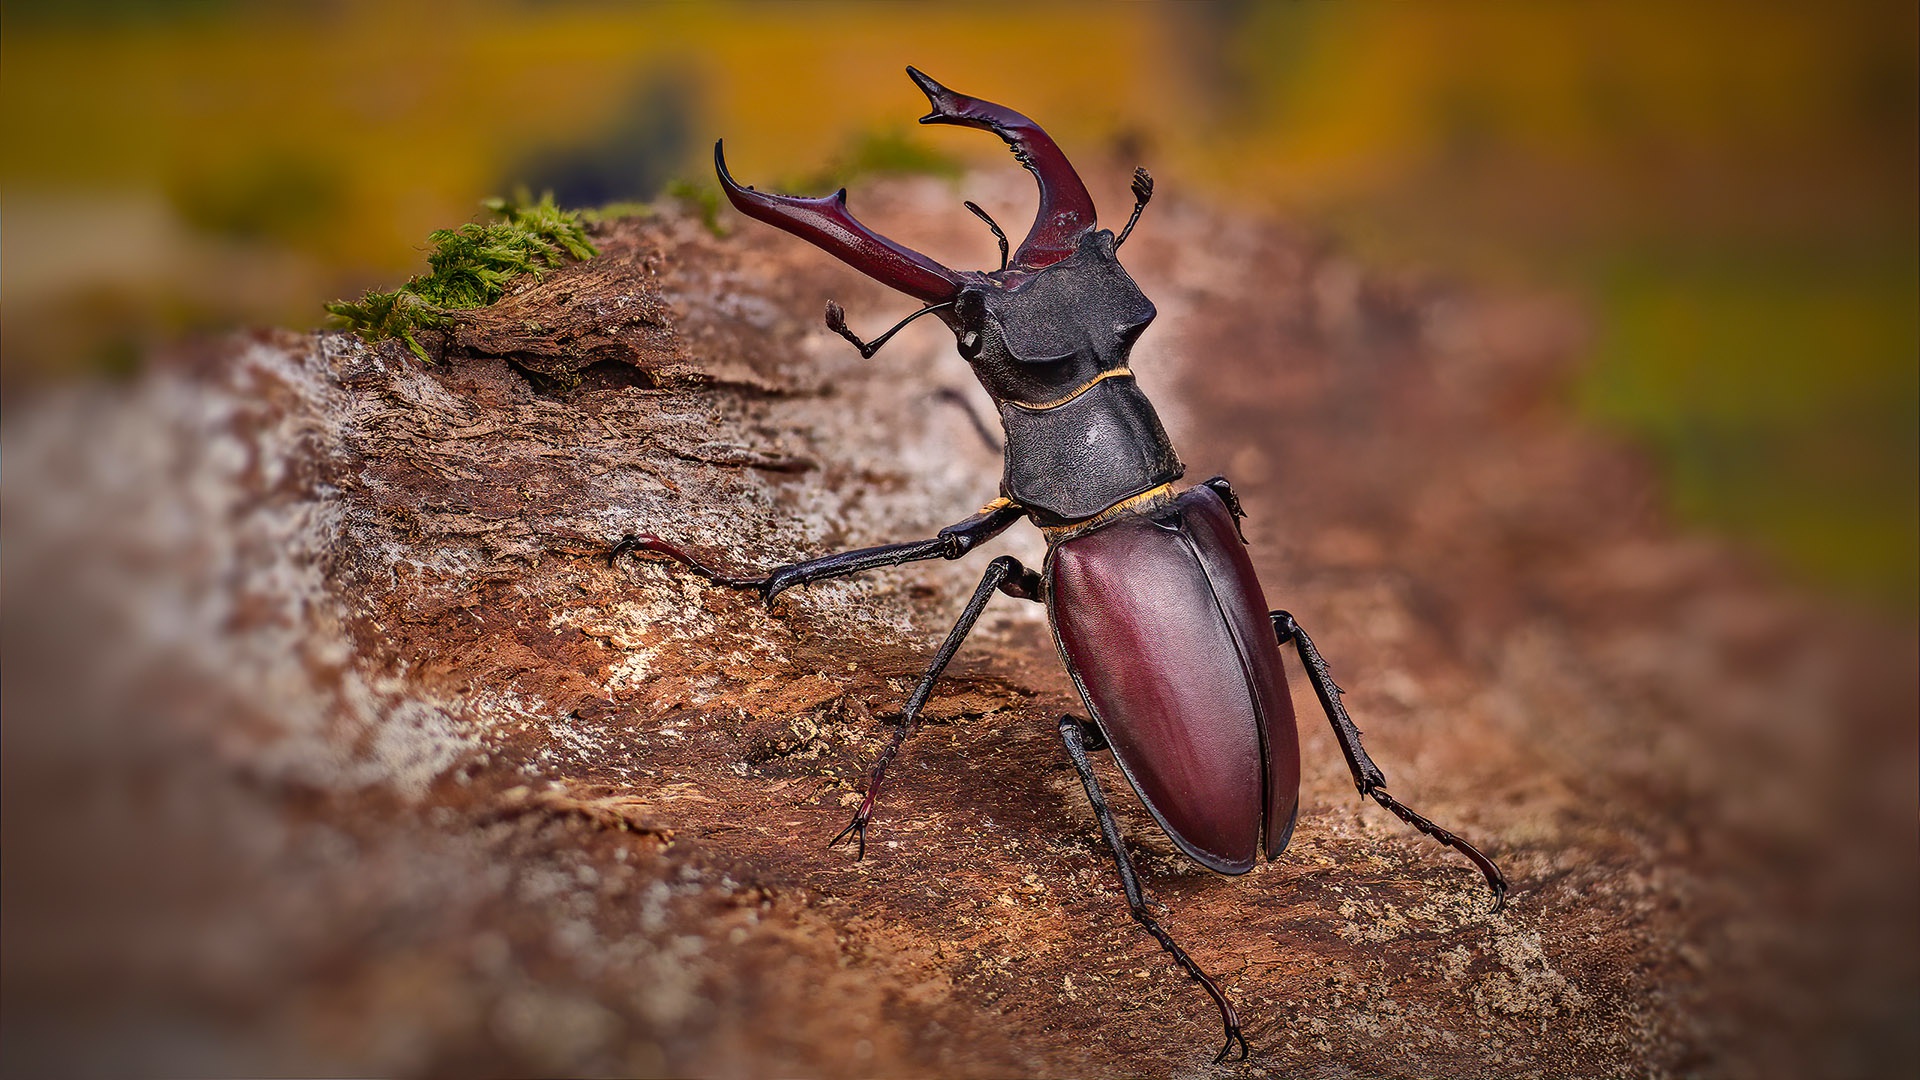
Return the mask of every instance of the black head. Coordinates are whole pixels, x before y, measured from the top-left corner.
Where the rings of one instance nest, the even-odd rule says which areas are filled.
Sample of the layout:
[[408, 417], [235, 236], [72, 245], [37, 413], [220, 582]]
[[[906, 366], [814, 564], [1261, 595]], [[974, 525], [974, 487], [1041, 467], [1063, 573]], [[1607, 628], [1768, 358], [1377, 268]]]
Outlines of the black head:
[[1113, 232], [1093, 229], [1083, 234], [1071, 255], [1032, 273], [997, 272], [962, 287], [946, 320], [954, 330], [959, 350], [996, 400], [1037, 403], [1059, 399], [1098, 374], [1125, 366], [1134, 343], [1157, 312], [1116, 258]]
[[[1063, 385], [1068, 389], [1099, 372], [1125, 365], [1128, 350], [1156, 312], [1116, 259], [1114, 234], [1098, 228], [1091, 196], [1057, 144], [1033, 121], [1012, 109], [951, 91], [910, 66], [908, 72], [933, 107], [919, 122], [979, 127], [999, 135], [1037, 180], [1040, 202], [1033, 226], [1005, 266], [995, 271], [954, 271], [869, 229], [847, 212], [845, 189], [819, 199], [772, 195], [737, 185], [726, 168], [720, 145], [716, 143], [716, 170], [732, 204], [744, 213], [805, 238], [869, 276], [928, 304], [954, 331], [958, 347], [997, 400], [1041, 401]], [[830, 306], [829, 325], [872, 352], [845, 330], [836, 306]]]

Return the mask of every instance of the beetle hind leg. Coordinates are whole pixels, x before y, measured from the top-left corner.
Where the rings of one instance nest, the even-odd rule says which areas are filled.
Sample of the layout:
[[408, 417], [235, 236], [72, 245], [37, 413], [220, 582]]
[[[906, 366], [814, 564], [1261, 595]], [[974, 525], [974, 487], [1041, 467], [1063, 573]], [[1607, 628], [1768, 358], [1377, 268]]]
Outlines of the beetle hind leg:
[[1082, 782], [1104, 837], [1113, 854], [1133, 919], [1145, 929], [1194, 981], [1199, 983], [1218, 1008], [1225, 1032], [1225, 1042], [1214, 1059], [1215, 1064], [1248, 1060], [1250, 1049], [1241, 1028], [1237, 1012], [1214, 980], [1205, 973], [1154, 919], [1147, 898], [1126, 852], [1118, 826], [1107, 804], [1087, 756], [1083, 722], [1070, 714], [1059, 719], [1059, 731]]
[[1287, 611], [1270, 612], [1278, 644], [1294, 644], [1350, 768], [1359, 791], [1415, 829], [1465, 856], [1481, 871], [1495, 897], [1491, 913], [1502, 911], [1510, 885], [1496, 864], [1473, 845], [1402, 804], [1386, 791], [1386, 777], [1366, 752], [1361, 740], [1361, 733], [1340, 702], [1342, 691], [1332, 678], [1327, 665], [1310, 638]]
[[1071, 721], [1079, 726], [1083, 748], [1089, 752], [1098, 752], [1111, 749], [1108, 741], [1098, 725], [1090, 719], [1083, 719], [1071, 714], [1063, 714], [1060, 720], [1062, 724]]
[[934, 686], [997, 590], [1022, 599], [1040, 600], [1042, 586], [1040, 576], [1010, 556], [1000, 556], [991, 562], [969, 601], [908, 700], [900, 724], [870, 774], [867, 790], [859, 807], [849, 824], [827, 843], [831, 847], [850, 837], [856, 842], [856, 860], [864, 858], [865, 834], [888, 767], [909, 735], [917, 728], [919, 715], [931, 695]]

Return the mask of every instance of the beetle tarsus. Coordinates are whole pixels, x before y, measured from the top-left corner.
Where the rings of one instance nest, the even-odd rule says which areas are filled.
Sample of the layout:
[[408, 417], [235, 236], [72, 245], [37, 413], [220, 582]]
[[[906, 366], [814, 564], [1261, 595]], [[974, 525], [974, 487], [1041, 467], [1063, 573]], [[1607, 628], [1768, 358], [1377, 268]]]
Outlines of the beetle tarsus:
[[[1251, 1051], [1241, 1030], [1237, 1012], [1221, 990], [1155, 920], [1151, 913], [1150, 904], [1125, 849], [1123, 839], [1088, 759], [1083, 722], [1070, 713], [1059, 718], [1058, 730], [1080, 778], [1117, 868], [1133, 919], [1145, 929], [1194, 981], [1198, 982], [1218, 1008], [1226, 1037], [1225, 1043], [1214, 1059], [1214, 1064], [1245, 1060]], [[1238, 1057], [1230, 1056], [1237, 1048]]]
[[1509, 887], [1504, 875], [1494, 863], [1473, 845], [1400, 803], [1384, 790], [1375, 787], [1370, 789], [1363, 789], [1364, 793], [1412, 827], [1464, 855], [1480, 869], [1494, 895], [1494, 902], [1488, 914], [1497, 914], [1503, 910]]
[[1385, 790], [1387, 779], [1363, 748], [1360, 732], [1339, 699], [1343, 692], [1334, 682], [1323, 659], [1310, 638], [1286, 610], [1269, 613], [1278, 644], [1294, 644], [1339, 743], [1361, 795], [1369, 797], [1410, 826], [1466, 857], [1480, 870], [1495, 898], [1490, 914], [1502, 911], [1509, 891], [1508, 881], [1495, 863], [1473, 845], [1402, 804]]
[[864, 861], [866, 831], [870, 818], [873, 801], [873, 789], [871, 789], [861, 808], [845, 828], [828, 841], [827, 847], [832, 848], [851, 835], [856, 839], [855, 861]]
[[699, 576], [715, 584], [731, 588], [760, 590], [764, 588], [769, 578], [748, 578], [724, 574], [704, 564], [679, 547], [651, 534], [629, 534], [613, 545], [608, 554], [608, 565], [614, 566], [621, 555], [641, 551], [648, 551], [663, 554], [689, 568]]

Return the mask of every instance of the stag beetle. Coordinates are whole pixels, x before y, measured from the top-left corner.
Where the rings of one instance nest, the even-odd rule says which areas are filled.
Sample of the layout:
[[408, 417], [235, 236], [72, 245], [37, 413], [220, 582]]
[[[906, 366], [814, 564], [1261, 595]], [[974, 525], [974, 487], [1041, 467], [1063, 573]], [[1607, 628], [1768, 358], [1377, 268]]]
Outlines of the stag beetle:
[[1128, 366], [1130, 349], [1157, 313], [1116, 257], [1154, 191], [1146, 169], [1134, 172], [1134, 211], [1119, 235], [1099, 228], [1088, 191], [1056, 143], [1029, 118], [1004, 106], [956, 93], [909, 66], [933, 108], [920, 122], [983, 128], [1002, 138], [1039, 183], [1039, 212], [1025, 240], [1009, 256], [1007, 236], [978, 205], [963, 204], [995, 233], [1002, 265], [991, 272], [955, 271], [863, 227], [847, 210], [844, 189], [819, 199], [772, 195], [736, 184], [716, 143], [717, 177], [737, 210], [808, 240], [862, 272], [926, 305], [869, 343], [851, 332], [839, 304], [827, 302], [825, 324], [869, 358], [899, 329], [924, 314], [940, 317], [996, 405], [1005, 434], [1001, 497], [931, 539], [855, 550], [782, 566], [759, 578], [723, 575], [655, 535], [628, 536], [612, 552], [659, 551], [719, 585], [757, 591], [768, 602], [790, 587], [918, 560], [957, 559], [1026, 516], [1043, 531], [1049, 548], [1039, 572], [1006, 555], [994, 559], [904, 707], [901, 723], [875, 763], [858, 812], [829, 846], [851, 837], [863, 858], [866, 831], [889, 765], [914, 729], [937, 681], [995, 592], [1045, 603], [1055, 643], [1092, 720], [1063, 716], [1057, 727], [1117, 865], [1132, 916], [1213, 1000], [1227, 1039], [1214, 1061], [1243, 1060], [1250, 1053], [1233, 1004], [1155, 919], [1087, 755], [1108, 747], [1135, 792], [1181, 852], [1210, 871], [1237, 876], [1286, 850], [1299, 814], [1300, 761], [1296, 725], [1279, 646], [1293, 644], [1362, 795], [1476, 864], [1502, 907], [1508, 883], [1480, 850], [1395, 800], [1367, 751], [1320, 654], [1290, 613], [1269, 610], [1240, 534], [1241, 504], [1225, 477], [1175, 491], [1185, 469]]

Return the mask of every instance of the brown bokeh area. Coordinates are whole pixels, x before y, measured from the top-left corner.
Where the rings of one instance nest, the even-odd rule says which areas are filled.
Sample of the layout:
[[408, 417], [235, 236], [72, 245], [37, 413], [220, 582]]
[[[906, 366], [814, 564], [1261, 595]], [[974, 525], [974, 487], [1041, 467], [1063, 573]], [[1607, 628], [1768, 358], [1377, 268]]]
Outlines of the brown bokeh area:
[[[0, 300], [6, 405], [1, 431], [0, 1071], [10, 1075], [1890, 1076], [1920, 1069], [1920, 632], [1916, 632], [1914, 15], [1887, 6], [1316, 9], [1271, 6], [483, 5], [224, 5], [143, 6], [9, 4], [0, 41]], [[1078, 706], [1038, 606], [998, 597], [937, 691], [880, 804], [865, 861], [830, 849], [912, 684], [993, 555], [1043, 556], [1025, 525], [973, 556], [794, 590], [769, 608], [649, 554], [608, 562], [611, 540], [648, 531], [742, 569], [933, 534], [993, 497], [1001, 464], [978, 430], [992, 415], [945, 331], [923, 319], [865, 361], [819, 323], [829, 296], [869, 335], [913, 306], [791, 237], [731, 214], [703, 222], [703, 157], [721, 134], [741, 181], [809, 193], [845, 182], [862, 219], [952, 266], [992, 266], [994, 241], [959, 201], [977, 199], [1016, 236], [1032, 212], [1032, 183], [982, 134], [921, 131], [904, 62], [1032, 112], [1067, 148], [1113, 227], [1141, 161], [1160, 185], [1122, 259], [1160, 311], [1133, 360], [1194, 480], [1229, 475], [1266, 594], [1313, 632], [1396, 796], [1484, 847], [1516, 888], [1495, 916], [1473, 868], [1355, 796], [1344, 762], [1290, 656], [1302, 735], [1303, 817], [1288, 853], [1238, 880], [1182, 861], [1100, 754], [1098, 768], [1166, 925], [1240, 1005], [1254, 1060], [1216, 1069], [1213, 1010], [1134, 925], [1053, 722]], [[320, 303], [420, 271], [422, 237], [519, 182], [598, 208], [595, 259], [547, 274], [428, 339], [436, 362], [317, 327]]]

